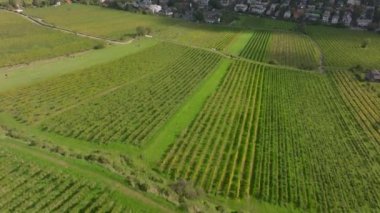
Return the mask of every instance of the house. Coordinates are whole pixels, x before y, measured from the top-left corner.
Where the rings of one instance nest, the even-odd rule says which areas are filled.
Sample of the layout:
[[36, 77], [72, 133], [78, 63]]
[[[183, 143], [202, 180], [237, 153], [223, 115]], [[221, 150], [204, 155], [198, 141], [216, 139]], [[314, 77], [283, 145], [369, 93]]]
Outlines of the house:
[[291, 18], [291, 12], [292, 11], [288, 10], [284, 13], [284, 19], [287, 19]]
[[156, 14], [154, 13], [159, 13], [162, 9], [162, 7], [160, 5], [152, 4], [148, 6], [148, 9], [151, 13]]
[[268, 3], [266, 2], [259, 2], [255, 3], [255, 4], [251, 6], [250, 11], [252, 13], [261, 15], [264, 14], [268, 5]]
[[244, 4], [236, 4], [234, 8], [235, 11], [238, 12], [246, 12], [248, 8], [248, 5]]
[[314, 22], [319, 20], [321, 17], [322, 16], [318, 13], [314, 12], [306, 12], [305, 15], [306, 19], [310, 21], [314, 21]]
[[380, 70], [373, 70], [367, 73], [365, 78], [367, 81], [376, 82], [380, 82]]
[[349, 5], [360, 5], [361, 4], [360, 0], [348, 0], [347, 3]]
[[213, 11], [208, 11], [210, 12], [206, 12], [204, 13], [205, 21], [206, 23], [213, 24], [220, 23], [221, 19], [221, 14], [219, 12]]
[[200, 0], [199, 3], [199, 8], [207, 8], [209, 3], [209, 0]]
[[342, 20], [343, 24], [348, 27], [349, 26], [350, 26], [352, 21], [352, 17], [351, 12], [346, 12], [343, 17]]
[[339, 16], [340, 15], [336, 14], [332, 17], [331, 24], [338, 24], [339, 22]]
[[323, 13], [322, 20], [322, 22], [325, 23], [329, 23], [330, 15], [331, 17], [331, 12], [327, 10]]
[[232, 2], [233, 1], [227, 0], [221, 0], [220, 2], [223, 7], [228, 7]]
[[372, 22], [372, 20], [371, 19], [359, 18], [358, 17], [357, 22], [358, 26], [361, 27], [368, 27]]

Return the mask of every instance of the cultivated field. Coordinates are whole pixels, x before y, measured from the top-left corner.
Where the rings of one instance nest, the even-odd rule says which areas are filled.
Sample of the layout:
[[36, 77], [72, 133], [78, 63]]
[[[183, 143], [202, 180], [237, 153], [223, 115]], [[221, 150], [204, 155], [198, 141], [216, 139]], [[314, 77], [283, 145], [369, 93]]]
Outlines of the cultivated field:
[[[138, 212], [142, 211], [155, 212], [231, 212], [235, 210], [245, 212], [380, 212], [380, 87], [378, 83], [365, 81], [363, 77], [369, 68], [379, 68], [380, 40], [376, 34], [308, 25], [306, 35], [296, 31], [294, 23], [241, 15], [231, 26], [216, 26], [184, 22], [180, 20], [125, 12], [100, 7], [73, 4], [56, 7], [26, 9], [28, 13], [58, 27], [112, 40], [127, 40], [135, 36], [137, 26], [151, 27], [153, 38], [137, 38], [124, 45], [117, 43], [73, 57], [61, 57], [28, 65], [0, 70], [10, 76], [0, 78], [0, 211], [21, 211]], [[0, 67], [12, 61], [23, 63], [92, 48], [97, 42], [39, 27], [14, 14], [5, 13], [0, 16], [0, 26], [9, 27], [10, 31], [0, 31]], [[354, 66], [364, 69], [348, 69]]]
[[[377, 99], [362, 99], [357, 96], [342, 96], [336, 88], [336, 84], [323, 75], [297, 71], [269, 68], [244, 62], [238, 62], [233, 64], [218, 89], [208, 100], [193, 122], [181, 135], [171, 147], [159, 164], [161, 169], [173, 179], [185, 178], [204, 188], [207, 192], [236, 198], [251, 196], [280, 205], [289, 203], [301, 209], [315, 209], [322, 212], [333, 209], [337, 211], [363, 211], [368, 208], [379, 208], [379, 186], [375, 184], [378, 174], [371, 167], [379, 168], [379, 162], [375, 159], [380, 150], [376, 147], [379, 142], [379, 132], [373, 128], [374, 121], [379, 120], [378, 114], [380, 110]], [[347, 105], [345, 101], [351, 101], [352, 107]], [[358, 98], [352, 102], [352, 97]], [[357, 87], [351, 89], [357, 91]]]
[[[319, 45], [324, 55], [324, 61], [327, 66], [344, 68], [348, 68], [359, 65], [368, 68], [380, 68], [380, 62], [379, 58], [380, 54], [380, 37], [373, 33], [358, 31], [352, 31], [348, 32], [344, 29], [338, 29], [322, 27], [311, 27], [311, 26], [306, 29], [310, 35]], [[368, 41], [368, 46], [362, 47], [363, 41]]]
[[78, 37], [76, 36], [49, 30], [45, 28], [38, 26], [19, 16], [5, 11], [0, 11], [0, 35], [0, 67], [24, 63], [28, 63], [36, 60], [45, 59], [77, 52], [92, 48], [101, 42]]
[[113, 141], [126, 142], [136, 144], [140, 144], [172, 114], [178, 106], [203, 78], [214, 69], [220, 60], [220, 56], [203, 51], [179, 46], [167, 43], [163, 43], [123, 59], [68, 75], [30, 87], [6, 94], [2, 97], [4, 103], [3, 110], [11, 112], [18, 121], [29, 123], [37, 123], [45, 120], [42, 125], [43, 129], [67, 136], [102, 143], [108, 143]]
[[239, 55], [242, 57], [253, 60], [273, 64], [278, 64], [297, 67], [303, 69], [317, 69], [321, 59], [321, 54], [319, 50], [311, 40], [305, 36], [299, 34], [286, 32], [254, 31], [250, 39], [242, 49]]
[[[28, 158], [24, 159], [14, 153], [6, 148], [2, 147], [0, 154], [0, 173], [0, 184], [1, 188], [0, 193], [1, 197], [0, 202], [0, 210], [7, 212], [62, 212], [118, 212], [141, 211], [144, 209], [138, 207], [138, 204], [131, 202], [123, 202], [113, 191], [87, 179], [68, 174], [63, 171], [56, 171], [48, 167], [39, 165], [39, 164], [30, 162]], [[154, 211], [145, 207], [144, 211]]]

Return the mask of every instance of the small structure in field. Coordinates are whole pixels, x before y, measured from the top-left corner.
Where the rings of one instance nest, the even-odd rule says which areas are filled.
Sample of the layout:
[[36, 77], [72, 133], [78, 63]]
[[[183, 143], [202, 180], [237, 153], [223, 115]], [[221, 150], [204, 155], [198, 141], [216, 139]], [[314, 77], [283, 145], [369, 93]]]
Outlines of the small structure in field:
[[380, 71], [378, 70], [373, 70], [367, 73], [365, 78], [367, 81], [376, 82], [380, 82]]

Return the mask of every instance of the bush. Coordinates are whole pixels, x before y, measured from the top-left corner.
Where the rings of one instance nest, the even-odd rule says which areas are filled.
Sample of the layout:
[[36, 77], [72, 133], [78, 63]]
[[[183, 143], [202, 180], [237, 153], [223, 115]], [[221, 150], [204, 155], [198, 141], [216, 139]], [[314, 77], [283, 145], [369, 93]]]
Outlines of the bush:
[[105, 44], [103, 43], [99, 44], [98, 44], [93, 47], [93, 49], [95, 49], [96, 50], [105, 48]]
[[363, 40], [361, 44], [361, 48], [367, 48], [370, 42], [370, 40], [368, 39], [364, 39], [366, 40]]

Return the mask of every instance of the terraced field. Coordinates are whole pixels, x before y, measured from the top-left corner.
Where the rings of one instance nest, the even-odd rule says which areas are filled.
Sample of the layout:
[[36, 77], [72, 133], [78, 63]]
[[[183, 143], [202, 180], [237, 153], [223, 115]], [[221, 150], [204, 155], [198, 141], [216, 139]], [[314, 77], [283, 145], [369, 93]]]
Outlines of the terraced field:
[[57, 172], [23, 160], [5, 149], [0, 150], [0, 187], [0, 210], [4, 212], [55, 212], [59, 211], [84, 212], [124, 212], [133, 210], [126, 206], [115, 197], [112, 191], [89, 181], [85, 179], [71, 176], [62, 172]]
[[74, 35], [70, 35], [46, 29], [33, 24], [19, 16], [5, 11], [0, 11], [1, 14], [0, 19], [0, 41], [0, 67], [24, 63], [28, 63], [37, 60], [55, 57], [69, 54], [90, 49], [102, 42], [100, 42], [78, 37]]
[[[325, 64], [330, 67], [347, 68], [360, 65], [366, 68], [380, 68], [380, 62], [379, 58], [380, 52], [380, 37], [374, 33], [359, 31], [354, 31], [346, 32], [348, 30], [322, 27], [311, 27], [311, 26], [306, 29], [313, 39], [318, 43], [321, 48], [325, 58]], [[368, 41], [368, 46], [364, 48], [362, 46], [363, 41]]]

